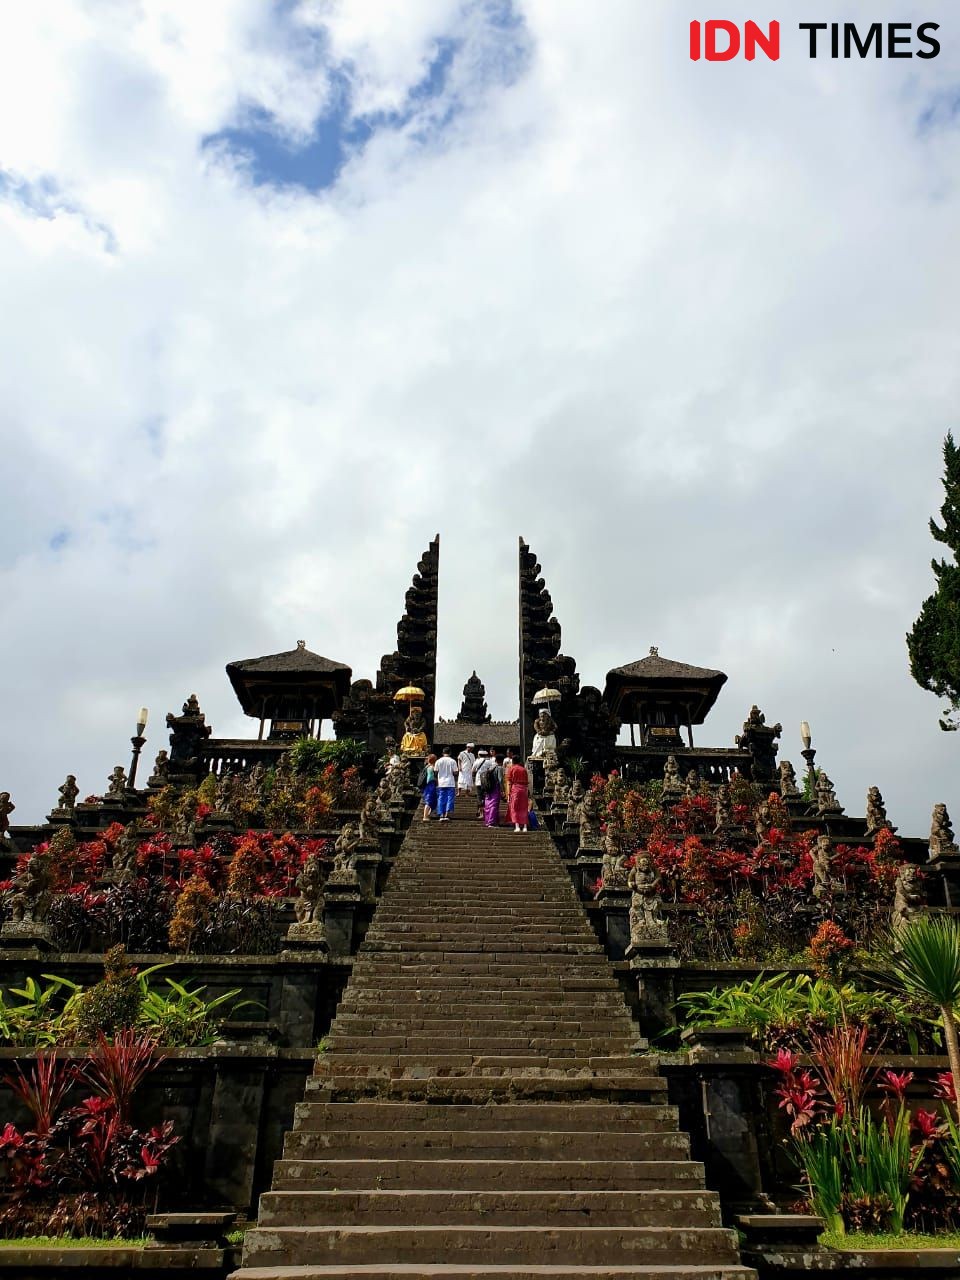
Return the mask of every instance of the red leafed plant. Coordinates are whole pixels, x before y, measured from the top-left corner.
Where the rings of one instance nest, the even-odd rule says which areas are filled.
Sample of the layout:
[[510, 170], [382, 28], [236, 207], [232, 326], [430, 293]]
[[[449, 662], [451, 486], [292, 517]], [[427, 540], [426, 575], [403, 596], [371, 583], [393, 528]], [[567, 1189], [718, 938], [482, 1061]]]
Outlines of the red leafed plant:
[[[170, 1122], [141, 1132], [130, 1120], [133, 1093], [157, 1062], [153, 1041], [131, 1032], [119, 1035], [117, 1045], [102, 1040], [86, 1062], [72, 1068], [59, 1067], [51, 1053], [41, 1053], [28, 1073], [21, 1070], [5, 1081], [33, 1116], [34, 1126], [22, 1132], [8, 1121], [0, 1133], [0, 1236], [21, 1236], [25, 1234], [78, 1235], [141, 1235], [148, 1206], [143, 1187], [160, 1172], [165, 1158], [177, 1141]], [[90, 1085], [95, 1091], [72, 1106], [65, 1106], [70, 1089]]]

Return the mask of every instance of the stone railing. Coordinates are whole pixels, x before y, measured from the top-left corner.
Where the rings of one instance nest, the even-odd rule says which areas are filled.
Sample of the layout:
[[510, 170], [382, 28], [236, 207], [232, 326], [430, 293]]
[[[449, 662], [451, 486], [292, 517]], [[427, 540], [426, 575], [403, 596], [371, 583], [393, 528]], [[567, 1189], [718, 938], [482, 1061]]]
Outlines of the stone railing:
[[261, 763], [266, 768], [276, 765], [284, 751], [289, 749], [291, 743], [274, 740], [224, 739], [211, 738], [204, 743], [201, 750], [202, 774], [211, 773], [218, 776], [225, 772], [238, 773], [246, 771]]
[[[753, 758], [751, 752], [734, 748], [682, 748], [674, 751], [682, 778], [692, 769], [696, 769], [702, 780], [712, 784], [728, 782], [735, 771], [750, 777]], [[662, 779], [666, 754], [663, 750], [629, 747], [618, 747], [614, 754], [615, 767], [620, 770], [622, 777], [629, 781], [643, 782]]]

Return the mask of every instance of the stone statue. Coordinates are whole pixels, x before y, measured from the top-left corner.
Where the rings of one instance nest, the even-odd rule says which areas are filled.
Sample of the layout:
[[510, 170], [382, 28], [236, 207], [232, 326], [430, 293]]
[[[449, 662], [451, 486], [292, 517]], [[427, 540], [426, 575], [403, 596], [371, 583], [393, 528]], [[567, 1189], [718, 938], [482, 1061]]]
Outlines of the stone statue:
[[587, 791], [579, 806], [578, 812], [579, 832], [579, 844], [581, 849], [594, 850], [600, 849], [602, 844], [602, 837], [599, 810], [599, 805], [596, 795], [593, 791]]
[[579, 823], [579, 808], [584, 796], [584, 788], [578, 777], [573, 782], [568, 795], [565, 823], [569, 825], [575, 825]]
[[359, 825], [359, 843], [364, 846], [379, 848], [380, 838], [380, 827], [376, 794], [369, 790], [365, 796], [360, 814]]
[[412, 706], [405, 722], [405, 732], [402, 739], [400, 750], [402, 755], [411, 756], [417, 756], [426, 755], [428, 751], [428, 742], [426, 734], [426, 726], [422, 706], [418, 704]]
[[729, 785], [723, 782], [718, 789], [716, 798], [715, 821], [715, 835], [728, 830], [733, 826], [733, 819], [732, 804]]
[[868, 790], [866, 800], [866, 833], [868, 837], [874, 836], [882, 829], [886, 828], [892, 832], [897, 830], [889, 822], [881, 793], [876, 786], [871, 786]]
[[75, 809], [76, 803], [79, 793], [75, 775], [68, 774], [65, 781], [58, 789], [59, 800], [57, 806], [57, 812], [72, 813]]
[[894, 900], [891, 916], [891, 927], [894, 933], [898, 932], [917, 918], [923, 909], [923, 895], [919, 880], [917, 868], [910, 864], [904, 864], [899, 868], [895, 887]]
[[530, 758], [535, 759], [544, 759], [546, 752], [550, 751], [557, 752], [557, 725], [550, 713], [545, 708], [541, 708], [533, 724], [534, 732], [533, 743]]
[[319, 923], [322, 912], [322, 899], [323, 879], [319, 861], [315, 854], [307, 858], [296, 879], [295, 884], [300, 894], [294, 905], [297, 923], [301, 925]]
[[839, 815], [844, 813], [844, 809], [838, 801], [832, 781], [824, 771], [820, 771], [817, 777], [815, 786], [816, 792], [816, 811], [818, 816], [822, 816], [834, 814]]
[[787, 760], [782, 760], [779, 765], [780, 793], [784, 799], [801, 795], [797, 784], [795, 771], [791, 762]]
[[687, 798], [697, 797], [700, 793], [700, 777], [697, 769], [691, 769], [686, 776], [684, 791]]
[[754, 824], [756, 837], [758, 845], [762, 844], [771, 827], [775, 825], [775, 816], [768, 800], [762, 800], [757, 806], [754, 816]]
[[387, 775], [390, 783], [392, 802], [401, 806], [404, 801], [404, 795], [409, 779], [408, 769], [397, 756], [396, 762], [391, 764]]
[[679, 793], [683, 788], [678, 762], [675, 755], [669, 754], [666, 759], [664, 767], [663, 784], [663, 792]]
[[356, 868], [356, 854], [360, 844], [360, 833], [356, 823], [348, 822], [342, 828], [336, 840], [334, 848], [335, 852], [333, 867], [326, 883], [358, 883]]
[[608, 822], [603, 838], [602, 881], [602, 890], [619, 890], [627, 888], [627, 871], [625, 865], [626, 860], [622, 853], [622, 829], [617, 819], [611, 818]]
[[122, 884], [134, 883], [137, 878], [137, 856], [140, 839], [136, 822], [131, 822], [124, 829], [115, 848], [112, 861], [115, 882]]
[[167, 784], [169, 769], [169, 758], [167, 749], [160, 749], [155, 759], [153, 771], [147, 782], [148, 787], [161, 788]]
[[107, 800], [117, 801], [126, 800], [127, 778], [122, 765], [116, 765], [108, 779], [108, 787], [106, 795]]
[[557, 772], [554, 784], [553, 793], [553, 808], [556, 810], [566, 810], [568, 803], [570, 792], [570, 783], [565, 771], [561, 767]]
[[543, 770], [544, 774], [543, 795], [547, 800], [552, 800], [560, 767], [558, 754], [553, 748], [547, 748], [542, 757]]
[[45, 924], [52, 900], [53, 868], [48, 854], [36, 853], [30, 856], [14, 876], [6, 899], [13, 924]]
[[832, 874], [833, 845], [829, 836], [821, 833], [817, 838], [816, 844], [811, 853], [813, 877], [812, 894], [818, 901], [825, 897], [831, 896], [837, 886]]
[[9, 816], [17, 807], [11, 802], [9, 791], [2, 791], [0, 794], [0, 842], [5, 841], [10, 829]]
[[[929, 855], [931, 859], [939, 857], [956, 855], [959, 851], [955, 842], [953, 830], [946, 805], [942, 803], [934, 805], [929, 842]], [[2, 806], [4, 792], [0, 797], [0, 810]], [[0, 830], [2, 830], [2, 819], [0, 819]]]
[[236, 785], [238, 780], [230, 770], [224, 770], [217, 779], [214, 808], [217, 813], [228, 815], [232, 815], [235, 806], [236, 792]]
[[375, 794], [376, 814], [380, 829], [392, 828], [394, 824], [392, 805], [392, 793], [389, 775], [386, 775], [379, 783]]
[[639, 854], [627, 878], [627, 886], [631, 891], [631, 901], [629, 917], [631, 946], [640, 946], [651, 943], [665, 943], [667, 939], [667, 927], [661, 909], [662, 904], [659, 890], [660, 878], [648, 854]]

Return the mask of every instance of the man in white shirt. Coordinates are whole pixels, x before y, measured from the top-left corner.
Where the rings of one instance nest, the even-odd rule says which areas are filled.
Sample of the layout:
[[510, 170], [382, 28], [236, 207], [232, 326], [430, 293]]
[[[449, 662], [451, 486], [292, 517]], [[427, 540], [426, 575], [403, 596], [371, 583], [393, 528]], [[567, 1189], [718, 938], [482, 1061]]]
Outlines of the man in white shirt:
[[437, 806], [440, 822], [449, 821], [454, 805], [457, 764], [451, 757], [449, 747], [444, 747], [442, 754], [436, 765], [438, 792]]
[[473, 794], [474, 790], [474, 784], [473, 771], [476, 764], [476, 757], [474, 753], [474, 744], [468, 743], [465, 750], [461, 751], [456, 762], [459, 770], [458, 781], [458, 792], [462, 793]]

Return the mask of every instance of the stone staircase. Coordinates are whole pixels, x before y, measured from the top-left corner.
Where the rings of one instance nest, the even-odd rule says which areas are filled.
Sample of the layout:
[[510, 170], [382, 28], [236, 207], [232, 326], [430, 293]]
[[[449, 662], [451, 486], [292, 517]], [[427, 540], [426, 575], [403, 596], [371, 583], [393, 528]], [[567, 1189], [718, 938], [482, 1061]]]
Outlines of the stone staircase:
[[472, 820], [474, 805], [466, 799], [453, 822], [423, 824], [415, 817], [353, 971], [329, 1037], [274, 1172], [273, 1189], [261, 1198], [259, 1224], [247, 1232], [239, 1280], [345, 1280], [349, 1277], [533, 1277], [668, 1280], [754, 1280], [755, 1272], [741, 1266], [733, 1233], [721, 1227], [717, 1198], [704, 1189], [702, 1165], [693, 1162], [654, 1062], [647, 1054], [548, 834], [484, 828]]

